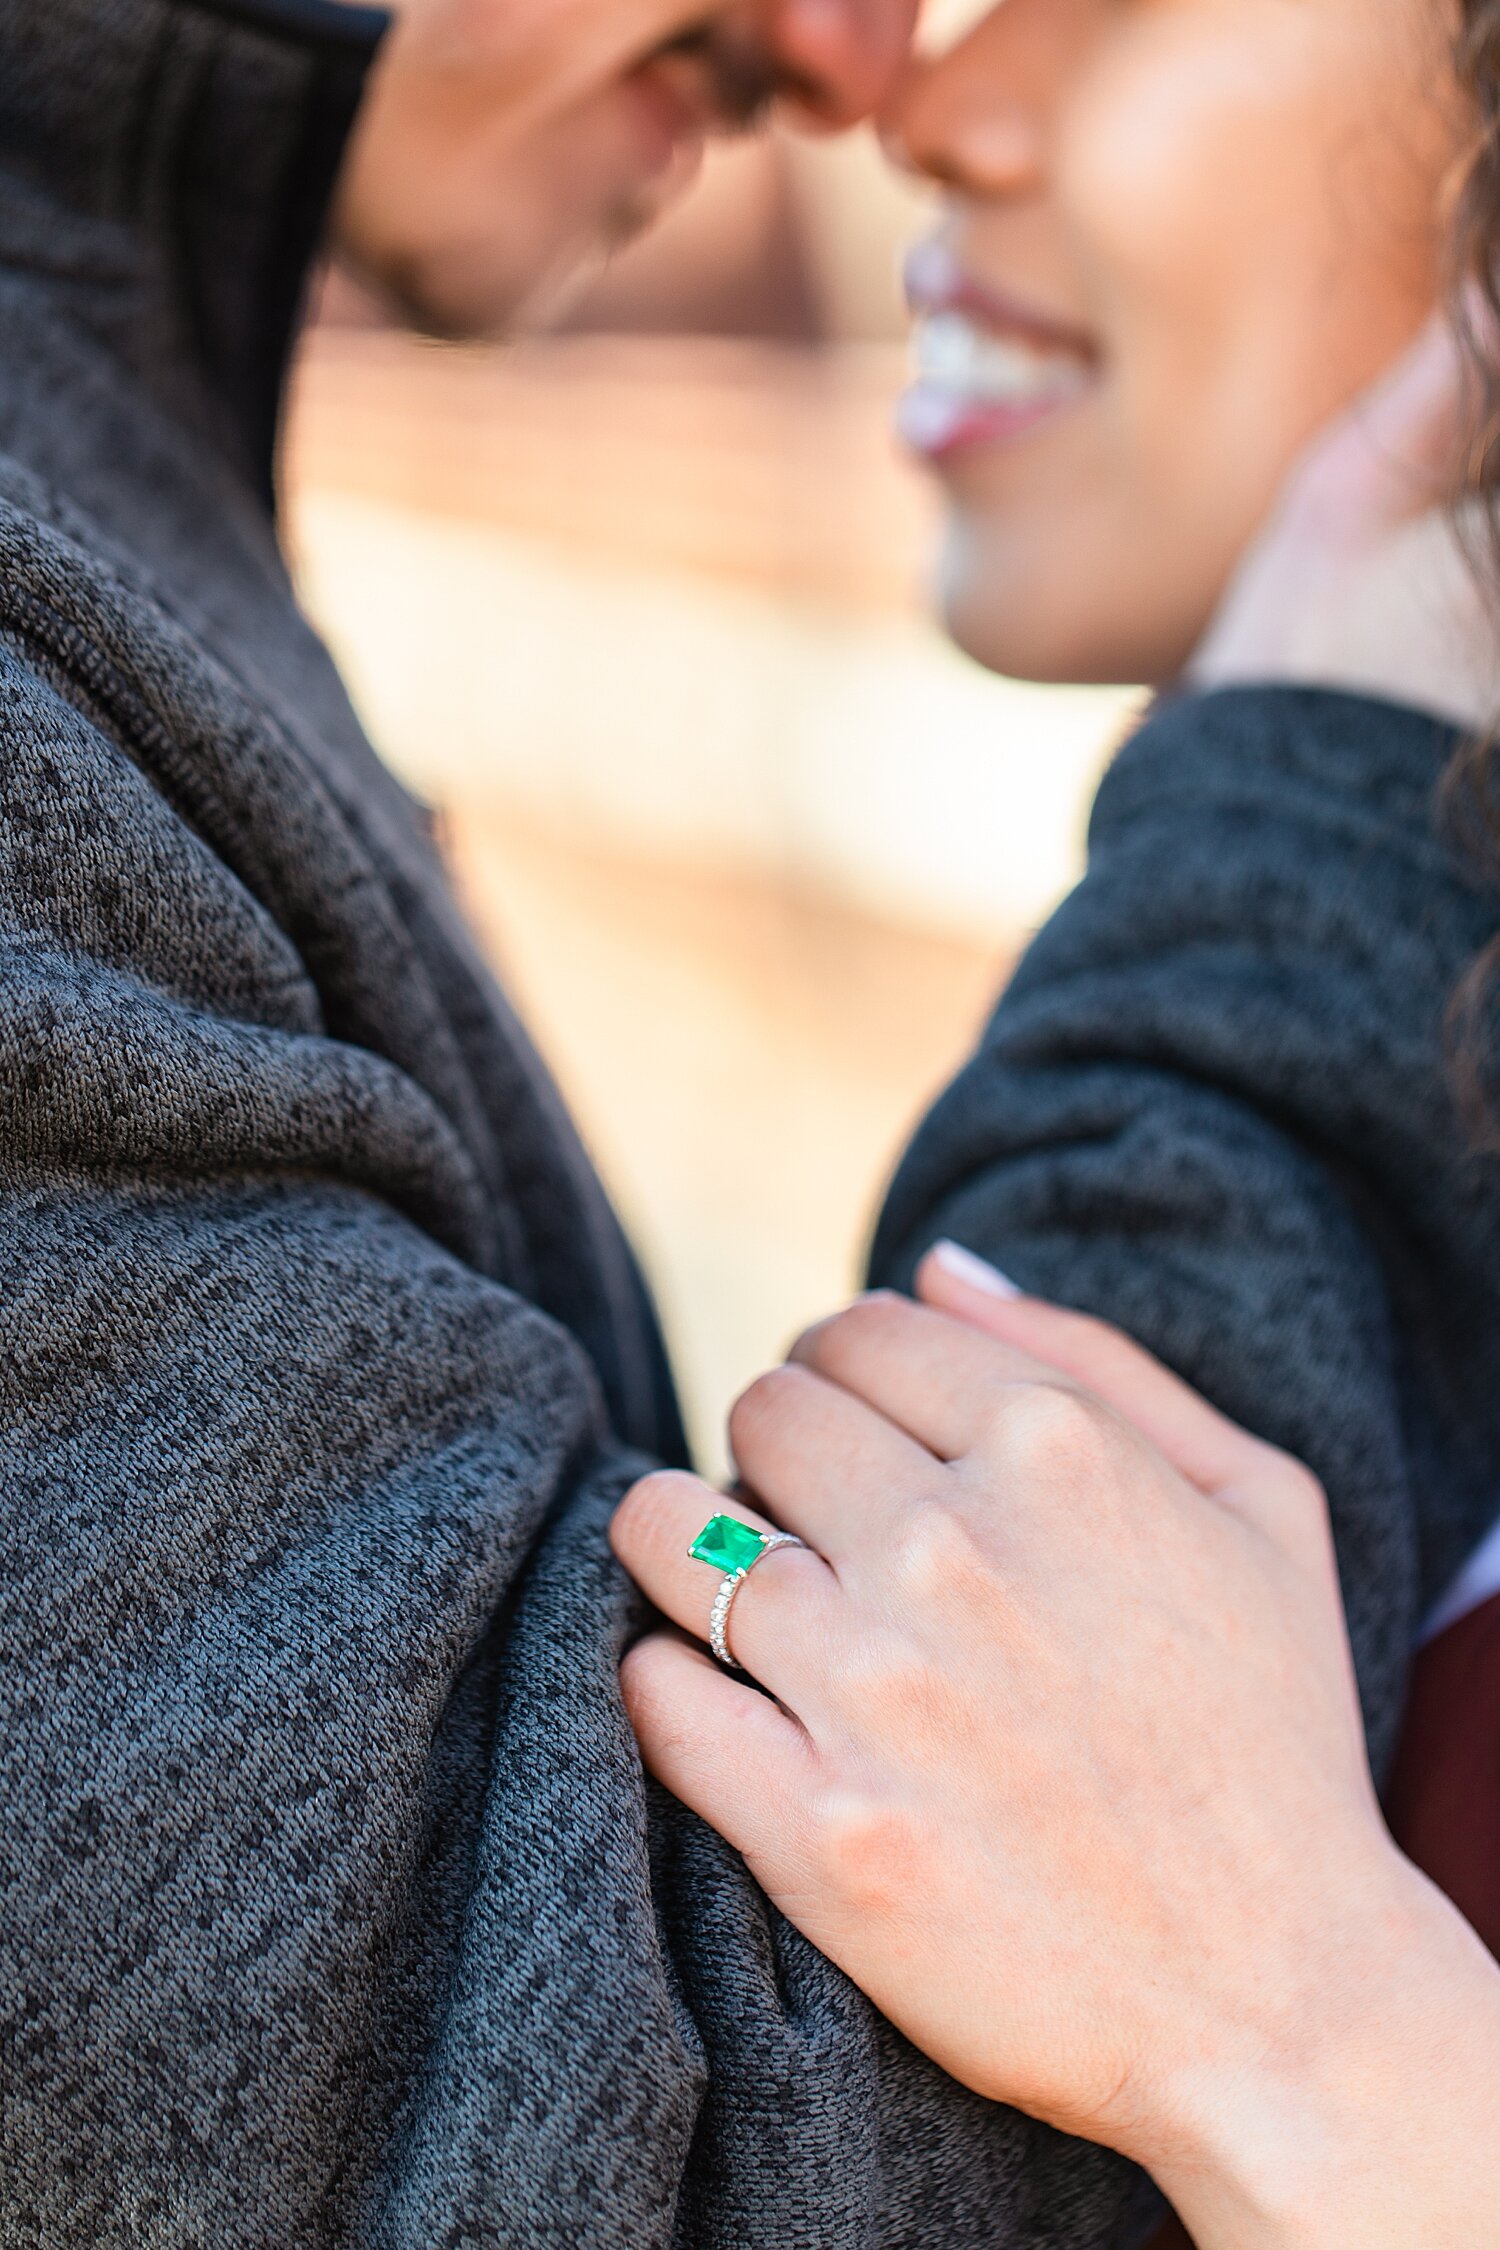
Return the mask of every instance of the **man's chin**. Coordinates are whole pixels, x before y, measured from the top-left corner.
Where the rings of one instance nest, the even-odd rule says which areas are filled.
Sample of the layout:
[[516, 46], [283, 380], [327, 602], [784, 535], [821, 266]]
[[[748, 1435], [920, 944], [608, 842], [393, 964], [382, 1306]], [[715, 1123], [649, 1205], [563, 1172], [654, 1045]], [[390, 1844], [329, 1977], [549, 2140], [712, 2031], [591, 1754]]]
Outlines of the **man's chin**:
[[434, 339], [449, 342], [496, 341], [546, 331], [564, 319], [616, 255], [649, 229], [685, 191], [698, 170], [699, 152], [694, 150], [691, 162], [673, 166], [669, 174], [619, 193], [590, 226], [575, 233], [567, 243], [523, 265], [496, 263], [484, 243], [454, 247], [449, 255], [386, 265], [378, 275], [367, 275], [404, 326]]
[[644, 185], [622, 193], [610, 205], [586, 238], [576, 240], [514, 293], [508, 309], [491, 330], [493, 334], [515, 335], [545, 332], [561, 323], [614, 259], [653, 227], [689, 189], [701, 166], [702, 146], [694, 143], [683, 162]]
[[670, 161], [658, 171], [622, 192], [607, 211], [601, 231], [605, 256], [611, 256], [648, 231], [683, 198], [701, 174], [705, 155], [706, 139], [699, 133], [687, 133], [677, 139]]
[[[498, 340], [555, 326], [621, 250], [651, 228], [691, 185], [702, 166], [704, 135], [679, 120], [673, 132], [640, 130], [637, 90], [613, 88], [610, 101], [580, 113], [504, 180], [486, 178], [468, 199], [456, 227], [429, 223], [424, 236], [379, 243], [375, 256], [355, 262], [403, 322], [420, 333], [450, 341]], [[506, 220], [491, 233], [474, 221], [481, 209], [503, 208]]]

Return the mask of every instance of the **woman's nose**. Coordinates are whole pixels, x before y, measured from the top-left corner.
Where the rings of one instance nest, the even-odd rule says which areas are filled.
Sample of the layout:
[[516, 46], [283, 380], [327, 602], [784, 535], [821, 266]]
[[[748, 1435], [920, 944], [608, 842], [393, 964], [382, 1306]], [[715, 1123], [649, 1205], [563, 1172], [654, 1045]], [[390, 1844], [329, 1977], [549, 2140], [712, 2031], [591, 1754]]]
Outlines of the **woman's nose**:
[[892, 160], [955, 191], [994, 197], [1024, 193], [1037, 187], [1045, 167], [1050, 103], [1046, 84], [1038, 81], [1036, 44], [1021, 18], [1035, 11], [1035, 0], [1007, 0], [940, 55], [911, 58], [895, 83], [880, 113], [881, 137]]
[[779, 75], [803, 108], [829, 127], [847, 127], [880, 110], [890, 97], [909, 59], [918, 0], [772, 0], [769, 28], [773, 59]]

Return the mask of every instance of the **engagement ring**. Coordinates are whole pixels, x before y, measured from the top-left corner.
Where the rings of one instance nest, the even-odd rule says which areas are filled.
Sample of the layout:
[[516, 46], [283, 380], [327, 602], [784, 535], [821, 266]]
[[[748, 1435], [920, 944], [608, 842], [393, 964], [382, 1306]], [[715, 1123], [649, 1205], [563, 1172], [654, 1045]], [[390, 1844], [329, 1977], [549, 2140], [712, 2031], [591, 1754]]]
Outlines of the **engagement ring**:
[[723, 1667], [733, 1672], [743, 1671], [730, 1652], [727, 1638], [728, 1618], [736, 1595], [748, 1574], [765, 1555], [780, 1547], [804, 1547], [806, 1543], [795, 1535], [783, 1532], [762, 1533], [738, 1519], [722, 1513], [713, 1516], [687, 1549], [690, 1558], [704, 1563], [724, 1574], [710, 1613], [708, 1635], [711, 1652]]

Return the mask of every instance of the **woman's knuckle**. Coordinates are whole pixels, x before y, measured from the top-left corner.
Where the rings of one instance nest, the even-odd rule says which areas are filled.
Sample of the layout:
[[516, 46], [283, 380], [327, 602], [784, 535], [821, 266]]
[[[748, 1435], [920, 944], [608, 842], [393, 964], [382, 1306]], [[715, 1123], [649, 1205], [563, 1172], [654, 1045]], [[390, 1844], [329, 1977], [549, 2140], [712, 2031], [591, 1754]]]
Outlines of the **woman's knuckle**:
[[655, 1739], [662, 1733], [672, 1707], [668, 1689], [668, 1675], [661, 1659], [661, 1648], [657, 1639], [649, 1637], [636, 1643], [623, 1654], [620, 1665], [620, 1687], [627, 1714], [637, 1734]]
[[984, 1564], [975, 1529], [963, 1511], [946, 1498], [934, 1497], [912, 1505], [892, 1539], [892, 1562], [903, 1591], [916, 1602], [939, 1599], [972, 1581]]
[[740, 1446], [783, 1417], [801, 1391], [806, 1379], [801, 1370], [790, 1366], [770, 1369], [755, 1379], [735, 1400], [729, 1415], [729, 1431], [732, 1448], [738, 1453]]
[[698, 1493], [697, 1480], [683, 1471], [657, 1470], [637, 1481], [625, 1494], [616, 1513], [615, 1526], [617, 1535], [631, 1541], [652, 1536], [668, 1525], [674, 1525], [681, 1513], [685, 1499]]
[[864, 1791], [847, 1788], [826, 1792], [817, 1813], [815, 1851], [821, 1879], [847, 1905], [864, 1914], [887, 1911], [910, 1898], [921, 1838], [916, 1823], [907, 1811]]
[[809, 1332], [798, 1352], [806, 1364], [831, 1372], [847, 1365], [883, 1340], [909, 1309], [908, 1302], [895, 1292], [881, 1289], [864, 1294]]
[[1263, 1521], [1299, 1549], [1319, 1556], [1333, 1553], [1332, 1513], [1325, 1488], [1316, 1474], [1295, 1456], [1267, 1446], [1265, 1472], [1259, 1481], [1259, 1503]]
[[1321, 1526], [1326, 1526], [1330, 1519], [1329, 1501], [1323, 1483], [1307, 1465], [1290, 1454], [1278, 1454], [1278, 1484], [1287, 1504], [1293, 1507]]
[[991, 1437], [1009, 1476], [1021, 1480], [1042, 1479], [1049, 1483], [1095, 1478], [1106, 1466], [1118, 1446], [1118, 1428], [1100, 1403], [1081, 1391], [1059, 1382], [1037, 1381], [1014, 1387], [998, 1407]]

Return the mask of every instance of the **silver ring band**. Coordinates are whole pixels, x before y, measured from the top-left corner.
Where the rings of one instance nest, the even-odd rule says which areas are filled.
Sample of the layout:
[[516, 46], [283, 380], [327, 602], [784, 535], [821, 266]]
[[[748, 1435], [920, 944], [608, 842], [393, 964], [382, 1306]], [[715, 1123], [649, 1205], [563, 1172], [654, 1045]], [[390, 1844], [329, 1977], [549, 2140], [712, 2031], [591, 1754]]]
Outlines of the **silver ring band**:
[[783, 1532], [767, 1534], [760, 1552], [748, 1566], [729, 1573], [722, 1580], [710, 1612], [708, 1637], [712, 1654], [726, 1670], [740, 1674], [743, 1669], [734, 1658], [729, 1648], [727, 1634], [730, 1611], [737, 1593], [752, 1569], [778, 1547], [804, 1547], [807, 1543], [797, 1536]]

